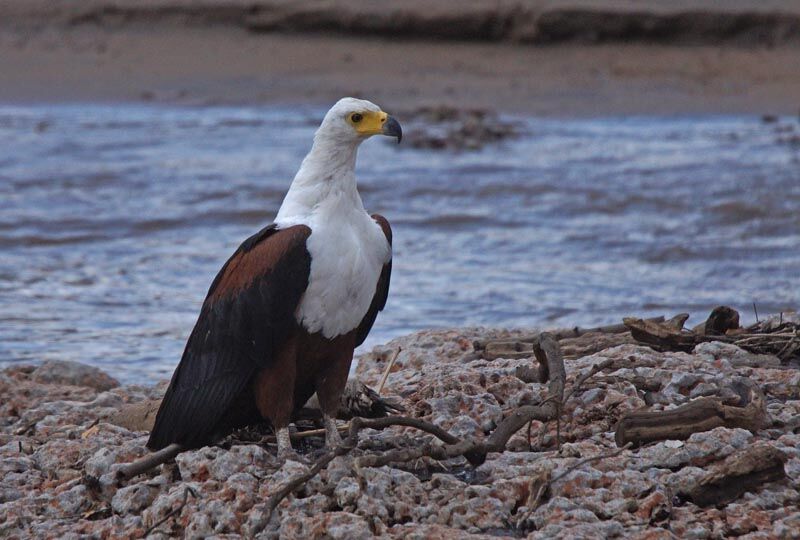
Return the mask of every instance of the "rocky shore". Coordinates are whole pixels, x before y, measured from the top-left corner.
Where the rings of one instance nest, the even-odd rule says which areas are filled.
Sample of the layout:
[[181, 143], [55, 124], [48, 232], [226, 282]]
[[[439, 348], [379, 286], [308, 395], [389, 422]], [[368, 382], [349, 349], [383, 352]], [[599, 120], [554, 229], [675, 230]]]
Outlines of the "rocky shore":
[[[691, 352], [659, 352], [635, 342], [629, 333], [591, 334], [560, 340], [569, 387], [603, 361], [606, 368], [587, 379], [566, 401], [559, 422], [535, 423], [513, 436], [506, 452], [490, 454], [484, 464], [472, 469], [463, 458], [440, 461], [427, 459], [378, 467], [355, 467], [357, 457], [434, 442], [431, 436], [407, 427], [364, 432], [358, 449], [336, 460], [281, 503], [270, 520], [264, 502], [285, 482], [308, 469], [308, 463], [277, 461], [271, 445], [241, 442], [184, 452], [172, 463], [123, 483], [116, 478], [120, 466], [146, 454], [146, 435], [114, 424], [120, 409], [159, 397], [165, 386], [123, 386], [93, 367], [56, 362], [7, 368], [0, 375], [0, 535], [4, 538], [117, 538], [215, 537], [348, 538], [492, 538], [496, 537], [561, 538], [717, 538], [746, 535], [750, 538], [796, 538], [800, 519], [800, 373], [768, 355], [752, 354], [733, 345], [711, 341], [699, 344]], [[399, 399], [409, 416], [429, 421], [460, 437], [485, 438], [514, 408], [546, 399], [548, 386], [528, 375], [537, 362], [530, 357], [485, 359], [474, 347], [475, 340], [517, 338], [521, 333], [473, 328], [422, 332], [394, 340], [361, 357], [355, 377], [376, 388], [388, 361], [400, 349], [382, 393]], [[754, 382], [764, 393], [768, 418], [765, 427], [755, 432], [721, 427], [696, 433], [684, 441], [667, 440], [632, 448], [617, 448], [614, 437], [615, 422], [624, 414], [637, 409], [668, 410], [702, 397], [727, 395], [735, 381], [745, 379]], [[784, 457], [784, 477], [778, 481], [764, 482], [728, 503], [700, 507], [684, 495], [712, 470], [754, 446], [765, 446]], [[318, 444], [308, 444], [305, 459], [313, 460]]]

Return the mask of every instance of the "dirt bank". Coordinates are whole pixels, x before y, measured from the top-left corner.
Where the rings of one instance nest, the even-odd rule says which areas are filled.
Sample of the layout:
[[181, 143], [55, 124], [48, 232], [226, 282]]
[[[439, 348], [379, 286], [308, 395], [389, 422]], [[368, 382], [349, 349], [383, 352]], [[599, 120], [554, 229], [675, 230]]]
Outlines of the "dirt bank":
[[474, 41], [505, 41], [536, 44], [632, 42], [663, 43], [676, 45], [703, 44], [776, 45], [786, 43], [800, 44], [800, 6], [788, 0], [775, 0], [759, 2], [739, 0], [712, 5], [684, 0], [677, 2], [637, 1], [536, 0], [462, 1], [393, 0], [378, 2], [362, 2], [355, 0], [321, 1], [250, 0], [147, 0], [90, 0], [78, 3], [61, 0], [9, 0], [0, 11], [5, 19], [68, 26], [91, 25], [116, 28], [137, 23], [240, 27], [254, 32], [329, 33], [351, 36], [376, 36], [386, 38]]
[[143, 2], [99, 0], [78, 3], [13, 0], [0, 6], [0, 71], [4, 74], [0, 102], [157, 101], [196, 104], [245, 103], [327, 104], [345, 94], [367, 96], [389, 109], [443, 104], [547, 115], [583, 115], [705, 113], [796, 113], [800, 107], [800, 56], [796, 52], [800, 7], [790, 1], [726, 3], [726, 8], [697, 14], [694, 2], [678, 2], [665, 9], [656, 2], [501, 2], [488, 11], [483, 2], [437, 4], [436, 10], [424, 2], [335, 3], [154, 0]]

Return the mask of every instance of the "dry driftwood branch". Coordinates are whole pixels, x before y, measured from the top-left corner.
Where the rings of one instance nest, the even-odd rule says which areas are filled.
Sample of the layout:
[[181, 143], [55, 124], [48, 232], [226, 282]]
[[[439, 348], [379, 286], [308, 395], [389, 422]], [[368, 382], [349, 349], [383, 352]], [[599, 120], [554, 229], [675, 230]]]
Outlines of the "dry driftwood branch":
[[778, 323], [759, 322], [745, 329], [739, 328], [739, 315], [737, 311], [727, 306], [718, 306], [711, 313], [705, 322], [696, 326], [690, 331], [681, 331], [681, 327], [668, 321], [661, 323], [634, 318], [624, 318], [625, 325], [629, 328], [634, 339], [662, 351], [691, 351], [697, 344], [712, 341], [731, 343], [752, 353], [773, 355], [785, 362], [793, 358], [800, 357], [800, 325], [789, 321]]
[[690, 315], [687, 313], [680, 313], [661, 323], [665, 326], [673, 328], [679, 331], [683, 330], [685, 322], [689, 319]]
[[520, 407], [502, 421], [489, 437], [486, 445], [488, 451], [498, 452], [503, 450], [511, 436], [532, 420], [538, 420], [544, 422], [555, 420], [560, 413], [563, 400], [566, 375], [562, 354], [555, 338], [550, 333], [541, 333], [535, 345], [535, 354], [540, 364], [539, 376], [542, 383], [549, 380], [548, 391], [548, 399], [541, 404]]
[[681, 495], [701, 507], [706, 506], [726, 504], [735, 500], [744, 493], [758, 488], [761, 484], [781, 480], [786, 477], [784, 465], [788, 458], [785, 453], [768, 444], [758, 443], [729, 456], [721, 463], [714, 466], [711, 471], [694, 486]]
[[[534, 333], [536, 334], [525, 335], [512, 339], [479, 339], [473, 341], [473, 346], [476, 351], [485, 351], [490, 344], [498, 348], [502, 346], [510, 347], [512, 346], [521, 348], [518, 352], [525, 352], [530, 353], [525, 356], [517, 356], [517, 358], [531, 356], [533, 352], [532, 346], [526, 348], [521, 344], [532, 344], [538, 341], [541, 333]], [[628, 328], [623, 323], [589, 328], [577, 327], [551, 330], [546, 332], [557, 340], [579, 337], [589, 333], [604, 333], [615, 334], [627, 332]], [[647, 321], [658, 322], [662, 322], [666, 319], [662, 316], [653, 318], [647, 319]], [[516, 358], [512, 357], [504, 356], [504, 358]]]
[[516, 341], [494, 341], [486, 343], [481, 355], [483, 359], [490, 360], [494, 360], [500, 358], [512, 359], [527, 358], [534, 355], [532, 342]]
[[765, 398], [760, 389], [754, 383], [734, 382], [734, 388], [742, 398], [739, 406], [725, 405], [720, 398], [700, 398], [674, 409], [663, 411], [636, 411], [625, 414], [619, 421], [616, 428], [615, 439], [618, 447], [631, 443], [636, 447], [650, 442], [670, 439], [675, 440], [685, 440], [694, 433], [706, 431], [722, 426], [732, 428], [736, 427], [747, 429], [754, 432], [764, 427], [767, 420]]
[[638, 341], [649, 345], [658, 350], [673, 350], [689, 352], [701, 341], [708, 341], [711, 339], [689, 332], [683, 331], [670, 324], [654, 322], [631, 317], [627, 317], [622, 320], [631, 332], [632, 336]]
[[118, 479], [126, 480], [134, 477], [160, 465], [172, 459], [184, 450], [184, 446], [174, 443], [162, 449], [137, 460], [120, 468], [117, 472]]

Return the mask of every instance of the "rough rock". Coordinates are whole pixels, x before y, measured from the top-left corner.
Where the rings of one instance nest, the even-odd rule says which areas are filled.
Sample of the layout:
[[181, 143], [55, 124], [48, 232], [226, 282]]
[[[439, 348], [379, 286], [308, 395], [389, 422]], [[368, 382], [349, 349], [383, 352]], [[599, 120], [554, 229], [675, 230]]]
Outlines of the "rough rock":
[[[600, 362], [610, 361], [612, 366], [588, 379], [566, 404], [560, 425], [535, 422], [512, 437], [509, 451], [489, 455], [485, 463], [473, 470], [460, 458], [439, 462], [427, 459], [379, 467], [355, 467], [355, 458], [390, 448], [417, 446], [432, 439], [408, 427], [363, 431], [360, 448], [331, 462], [327, 468], [280, 504], [272, 521], [265, 522], [267, 500], [281, 485], [309, 469], [308, 463], [276, 460], [273, 447], [250, 443], [206, 447], [180, 454], [174, 464], [167, 464], [122, 485], [115, 479], [118, 466], [146, 454], [144, 433], [109, 423], [121, 406], [157, 400], [164, 386], [96, 387], [97, 376], [43, 383], [37, 368], [16, 366], [0, 373], [0, 537], [142, 537], [146, 529], [167, 518], [150, 537], [369, 538], [482, 538], [505, 536], [536, 538], [711, 538], [747, 534], [754, 538], [792, 538], [800, 526], [800, 374], [763, 358], [747, 360], [740, 349], [715, 343], [702, 344], [691, 353], [663, 353], [632, 343], [624, 335], [610, 340], [570, 345], [575, 355], [566, 361], [568, 392], [574, 380]], [[360, 357], [356, 377], [375, 387], [396, 348], [401, 348], [383, 393], [399, 398], [409, 415], [432, 421], [460, 437], [485, 438], [512, 409], [547, 398], [547, 385], [517, 376], [537, 367], [531, 358], [485, 360], [472, 348], [474, 339], [516, 339], [520, 331], [470, 328], [421, 332], [389, 342]], [[614, 423], [624, 412], [647, 407], [662, 411], [706, 395], [735, 398], [730, 382], [744, 376], [763, 388], [771, 424], [759, 432], [722, 428], [695, 434], [685, 441], [663, 441], [619, 452], [614, 442]], [[767, 444], [786, 454], [786, 480], [759, 485], [722, 508], [701, 508], [679, 497], [723, 460], [755, 444]]]
[[735, 345], [721, 342], [711, 342], [701, 343], [696, 346], [693, 353], [707, 359], [710, 362], [726, 361], [735, 367], [780, 367], [781, 363], [780, 359], [774, 355], [753, 353], [746, 351]]
[[402, 113], [405, 126], [404, 142], [411, 147], [438, 150], [472, 150], [479, 149], [488, 144], [500, 142], [519, 135], [520, 126], [489, 111], [478, 109], [460, 109], [444, 106], [428, 107]]
[[137, 484], [124, 487], [118, 490], [112, 498], [111, 505], [115, 513], [122, 515], [136, 513], [140, 513], [144, 508], [148, 507], [153, 500], [156, 494], [156, 489], [143, 484]]
[[33, 372], [32, 378], [34, 382], [49, 384], [59, 384], [86, 387], [101, 391], [108, 390], [119, 386], [119, 382], [98, 368], [70, 361], [59, 361], [51, 360], [44, 363]]

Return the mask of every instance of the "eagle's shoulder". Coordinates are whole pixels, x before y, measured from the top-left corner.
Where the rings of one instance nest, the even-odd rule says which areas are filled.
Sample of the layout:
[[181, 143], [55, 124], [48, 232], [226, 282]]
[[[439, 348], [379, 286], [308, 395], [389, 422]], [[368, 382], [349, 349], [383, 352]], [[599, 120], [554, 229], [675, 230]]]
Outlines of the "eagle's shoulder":
[[388, 220], [383, 216], [379, 214], [372, 214], [371, 216], [374, 221], [379, 225], [383, 232], [390, 245], [392, 242], [392, 230]]
[[206, 301], [213, 302], [220, 298], [229, 296], [245, 289], [257, 278], [274, 271], [279, 263], [308, 258], [306, 242], [312, 231], [307, 225], [297, 225], [281, 228], [275, 223], [269, 225], [245, 240], [223, 266], [209, 288]]

